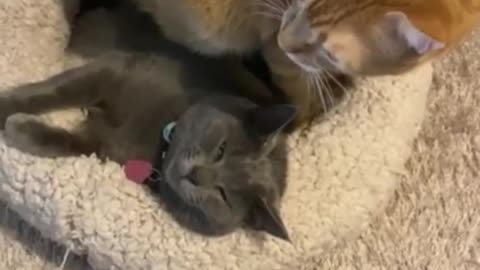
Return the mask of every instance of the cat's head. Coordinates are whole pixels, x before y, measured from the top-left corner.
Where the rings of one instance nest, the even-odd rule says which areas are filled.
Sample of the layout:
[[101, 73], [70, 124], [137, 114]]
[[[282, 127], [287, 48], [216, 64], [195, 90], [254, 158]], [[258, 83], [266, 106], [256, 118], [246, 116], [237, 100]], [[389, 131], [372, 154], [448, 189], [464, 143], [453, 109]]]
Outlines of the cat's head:
[[287, 0], [291, 3], [283, 14], [281, 26], [277, 38], [280, 48], [287, 54], [289, 58], [306, 71], [315, 72], [325, 69], [332, 71], [340, 71], [348, 74], [359, 75], [372, 75], [395, 74], [408, 70], [441, 51], [446, 46], [440, 39], [443, 31], [447, 33], [448, 29], [442, 29], [442, 16], [448, 18], [444, 1], [439, 1], [437, 5], [431, 5], [432, 1], [372, 0]]
[[275, 105], [268, 107], [259, 107], [244, 99], [233, 97], [215, 97], [204, 100], [189, 108], [179, 119], [171, 136], [171, 142], [167, 153], [163, 161], [163, 172], [164, 178], [174, 196], [176, 207], [171, 207], [174, 215], [186, 226], [197, 232], [213, 235], [222, 235], [230, 232], [243, 225], [266, 232], [279, 238], [288, 239], [288, 233], [280, 216], [278, 207], [286, 185], [285, 181], [286, 161], [282, 130], [294, 119], [295, 109], [287, 105]]

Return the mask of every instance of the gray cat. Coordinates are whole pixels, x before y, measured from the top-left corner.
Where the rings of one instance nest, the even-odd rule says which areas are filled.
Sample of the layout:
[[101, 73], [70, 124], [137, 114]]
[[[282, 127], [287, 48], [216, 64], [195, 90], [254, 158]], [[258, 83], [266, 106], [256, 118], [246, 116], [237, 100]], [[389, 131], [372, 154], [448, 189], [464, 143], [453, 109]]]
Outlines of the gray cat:
[[[233, 86], [228, 86], [228, 69], [215, 64], [223, 73], [218, 72], [199, 61], [184, 61], [180, 58], [142, 53], [118, 53], [109, 54], [87, 65], [69, 70], [44, 81], [28, 84], [0, 93], [0, 124], [4, 127], [7, 143], [24, 151], [37, 155], [51, 157], [97, 153], [100, 157], [110, 159], [123, 164], [128, 160], [139, 159], [151, 162], [160, 173], [159, 180], [151, 183], [154, 191], [158, 192], [167, 209], [179, 223], [196, 232], [208, 235], [224, 235], [243, 225], [266, 232], [277, 237], [288, 240], [288, 234], [277, 209], [286, 186], [285, 177], [286, 163], [283, 130], [294, 119], [295, 109], [288, 105], [259, 106], [245, 98], [236, 96]], [[87, 113], [86, 120], [72, 131], [46, 125], [39, 120], [37, 114], [70, 107], [85, 108]]]
[[[0, 94], [0, 125], [4, 126], [7, 143], [24, 151], [41, 156], [52, 157], [95, 153], [102, 158], [107, 158], [122, 164], [130, 160], [144, 160], [150, 162], [158, 173], [150, 176], [161, 180], [146, 182], [158, 194], [166, 209], [181, 225], [196, 232], [211, 236], [228, 234], [243, 225], [288, 240], [288, 233], [278, 211], [279, 204], [286, 187], [286, 156], [283, 132], [297, 112], [289, 105], [274, 105], [270, 91], [234, 59], [217, 59], [201, 57], [172, 42], [166, 40], [148, 15], [136, 11], [135, 6], [123, 5], [99, 16], [103, 29], [110, 20], [112, 31], [109, 35], [97, 33], [92, 28], [77, 22], [73, 39], [80, 38], [84, 32], [90, 46], [74, 48], [76, 54], [97, 60], [84, 66], [69, 70], [44, 81], [21, 86]], [[48, 126], [40, 121], [36, 114], [70, 107], [85, 108], [87, 118], [73, 131]], [[120, 51], [105, 55], [98, 47]]]

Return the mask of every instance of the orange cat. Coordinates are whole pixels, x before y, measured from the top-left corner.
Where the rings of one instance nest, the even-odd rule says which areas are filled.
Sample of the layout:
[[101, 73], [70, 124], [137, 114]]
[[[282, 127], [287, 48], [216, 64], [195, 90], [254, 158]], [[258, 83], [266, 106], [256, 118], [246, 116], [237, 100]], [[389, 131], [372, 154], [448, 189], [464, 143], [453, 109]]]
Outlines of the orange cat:
[[[325, 107], [328, 100], [323, 93], [325, 89], [324, 79], [338, 72], [354, 75], [380, 75], [404, 72], [447, 51], [455, 46], [480, 22], [480, 0], [133, 0], [153, 15], [168, 37], [204, 54], [247, 53], [254, 49], [262, 48], [276, 81], [292, 100], [296, 104], [303, 109], [301, 119], [317, 114], [320, 108]], [[320, 100], [312, 99], [312, 93], [319, 94]], [[313, 102], [316, 106], [307, 106]]]
[[335, 69], [348, 73], [369, 75], [376, 74], [388, 74], [402, 72], [451, 48], [479, 23], [480, 15], [480, 0], [474, 0], [306, 0], [304, 1], [294, 1], [283, 17], [281, 30], [278, 36], [278, 43], [291, 59], [305, 69], [317, 70], [319, 67]]

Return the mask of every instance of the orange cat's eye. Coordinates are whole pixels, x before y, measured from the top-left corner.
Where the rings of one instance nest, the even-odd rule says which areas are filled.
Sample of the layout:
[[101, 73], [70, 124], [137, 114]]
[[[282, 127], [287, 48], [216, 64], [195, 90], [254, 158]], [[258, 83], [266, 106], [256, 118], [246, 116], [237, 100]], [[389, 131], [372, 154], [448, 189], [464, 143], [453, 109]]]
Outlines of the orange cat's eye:
[[317, 38], [317, 42], [321, 44], [322, 44], [327, 40], [328, 34], [326, 33], [320, 33]]

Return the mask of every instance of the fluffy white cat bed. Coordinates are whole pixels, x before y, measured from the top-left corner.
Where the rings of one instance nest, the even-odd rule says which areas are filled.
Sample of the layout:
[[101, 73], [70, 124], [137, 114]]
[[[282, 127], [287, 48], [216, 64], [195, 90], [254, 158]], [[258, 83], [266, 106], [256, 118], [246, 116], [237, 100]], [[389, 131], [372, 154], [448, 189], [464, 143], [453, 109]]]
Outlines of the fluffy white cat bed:
[[[186, 232], [175, 223], [143, 188], [126, 180], [121, 168], [112, 162], [102, 166], [95, 157], [55, 159], [43, 159], [30, 156], [5, 146], [4, 141], [0, 137], [0, 198], [45, 236], [63, 244], [78, 254], [85, 254], [95, 269], [154, 269], [177, 270], [209, 269], [252, 270], [299, 269], [306, 258], [319, 255], [333, 245], [357, 235], [390, 198], [410, 152], [410, 146], [418, 131], [419, 123], [423, 120], [426, 94], [430, 85], [432, 70], [429, 65], [400, 77], [380, 78], [361, 81], [360, 89], [324, 121], [320, 121], [307, 134], [295, 134], [290, 140], [288, 190], [283, 203], [282, 214], [290, 232], [293, 245], [270, 238], [262, 240], [241, 231], [222, 238], [207, 238]], [[47, 0], [0, 0], [0, 88], [36, 80], [61, 70], [65, 47], [68, 39], [68, 29], [61, 4], [69, 1]], [[57, 114], [51, 119], [62, 122], [65, 114]]]

